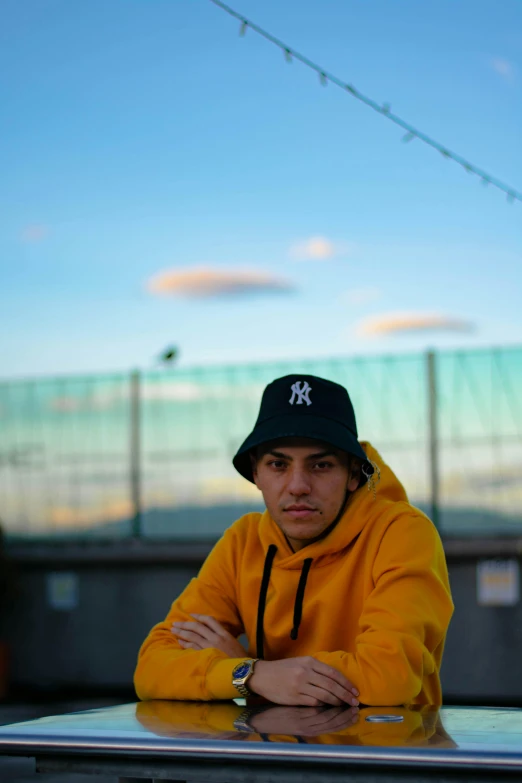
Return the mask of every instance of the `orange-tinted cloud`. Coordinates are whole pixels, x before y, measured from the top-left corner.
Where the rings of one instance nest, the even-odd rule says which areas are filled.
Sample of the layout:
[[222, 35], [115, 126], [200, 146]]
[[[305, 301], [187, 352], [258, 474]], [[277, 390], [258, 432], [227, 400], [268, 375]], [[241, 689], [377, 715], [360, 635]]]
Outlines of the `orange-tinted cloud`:
[[22, 229], [21, 238], [24, 243], [33, 244], [43, 241], [48, 236], [49, 232], [48, 226], [41, 224], [29, 224]]
[[333, 242], [324, 237], [316, 236], [296, 243], [292, 245], [289, 251], [290, 257], [299, 260], [325, 260], [333, 258], [338, 253]]
[[390, 313], [369, 318], [360, 322], [357, 328], [358, 335], [367, 336], [396, 335], [400, 334], [442, 331], [457, 332], [467, 332], [475, 330], [474, 324], [462, 319], [439, 314], [421, 313]]
[[353, 249], [353, 246], [347, 243], [340, 243], [334, 242], [323, 236], [316, 236], [294, 243], [289, 249], [289, 257], [295, 260], [302, 261], [319, 261], [348, 256]]
[[288, 292], [294, 290], [294, 285], [289, 281], [266, 272], [244, 269], [221, 270], [208, 267], [197, 267], [183, 270], [166, 270], [159, 273], [149, 280], [147, 284], [147, 290], [151, 293], [157, 295], [169, 295], [193, 298], [207, 298], [234, 295], [238, 296], [256, 293], [281, 292]]

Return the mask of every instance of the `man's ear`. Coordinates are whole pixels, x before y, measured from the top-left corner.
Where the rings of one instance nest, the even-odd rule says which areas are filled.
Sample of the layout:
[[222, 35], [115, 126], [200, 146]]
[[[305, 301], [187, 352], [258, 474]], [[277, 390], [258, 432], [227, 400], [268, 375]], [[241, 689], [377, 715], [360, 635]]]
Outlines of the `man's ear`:
[[252, 452], [250, 452], [249, 455], [251, 463], [252, 471], [254, 482], [256, 485], [259, 490], [259, 487], [257, 479], [257, 460], [256, 455]]
[[359, 486], [361, 475], [361, 466], [359, 461], [355, 458], [353, 458], [349, 466], [349, 478], [347, 488], [349, 492], [354, 492]]

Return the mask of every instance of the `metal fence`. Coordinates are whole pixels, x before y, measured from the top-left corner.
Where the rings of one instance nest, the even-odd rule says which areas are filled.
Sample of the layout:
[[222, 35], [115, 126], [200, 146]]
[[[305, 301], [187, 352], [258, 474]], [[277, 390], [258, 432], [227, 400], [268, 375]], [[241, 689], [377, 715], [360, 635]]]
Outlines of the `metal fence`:
[[274, 378], [294, 372], [316, 374], [341, 383], [349, 390], [357, 415], [360, 439], [370, 440], [405, 484], [411, 501], [428, 512], [445, 535], [521, 534], [522, 526], [522, 348], [499, 349], [343, 359], [295, 361], [194, 369], [178, 369], [96, 376], [0, 383], [0, 517], [9, 536], [29, 538], [119, 538], [133, 535], [171, 539], [214, 538], [245, 511], [262, 507], [259, 491], [235, 473], [230, 461], [237, 447], [253, 426], [264, 386]]

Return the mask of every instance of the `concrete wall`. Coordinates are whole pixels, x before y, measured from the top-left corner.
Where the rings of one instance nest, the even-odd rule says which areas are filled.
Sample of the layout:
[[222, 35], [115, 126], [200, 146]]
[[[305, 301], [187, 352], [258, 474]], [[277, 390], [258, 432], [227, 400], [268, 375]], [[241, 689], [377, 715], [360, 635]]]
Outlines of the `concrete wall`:
[[[479, 549], [475, 555], [448, 557], [448, 561], [455, 611], [447, 638], [442, 669], [442, 682], [445, 696], [454, 700], [492, 701], [522, 705], [522, 601], [513, 606], [480, 606], [477, 601], [476, 574], [477, 561], [481, 557]], [[516, 557], [520, 565], [520, 542], [513, 541], [509, 547], [499, 548], [498, 557]], [[483, 556], [489, 558], [486, 545]]]
[[[126, 543], [78, 546], [66, 545], [11, 547], [11, 553], [17, 566], [18, 590], [8, 615], [4, 617], [2, 636], [8, 640], [11, 651], [11, 683], [14, 689], [22, 688], [49, 692], [66, 688], [121, 689], [130, 688], [138, 648], [152, 625], [165, 617], [172, 601], [196, 573], [211, 547], [211, 542], [195, 544]], [[509, 607], [486, 607], [478, 605], [476, 591], [476, 562], [483, 557], [521, 557], [522, 541], [510, 539], [505, 541], [445, 541], [456, 611], [448, 636], [443, 668], [443, 684], [446, 697], [457, 701], [482, 701], [502, 703], [522, 703], [522, 603]], [[52, 574], [71, 574], [78, 593], [58, 596], [65, 608], [58, 608], [48, 590], [53, 579]]]
[[[35, 546], [11, 549], [17, 572], [17, 588], [11, 611], [5, 619], [3, 636], [8, 639], [11, 650], [10, 678], [13, 688], [33, 688], [44, 691], [67, 688], [89, 687], [103, 689], [132, 687], [132, 676], [139, 647], [152, 625], [165, 617], [172, 601], [197, 572], [210, 546], [136, 545], [127, 543], [97, 546]], [[77, 603], [70, 608], [54, 608], [48, 587], [55, 574], [71, 574], [77, 580]]]

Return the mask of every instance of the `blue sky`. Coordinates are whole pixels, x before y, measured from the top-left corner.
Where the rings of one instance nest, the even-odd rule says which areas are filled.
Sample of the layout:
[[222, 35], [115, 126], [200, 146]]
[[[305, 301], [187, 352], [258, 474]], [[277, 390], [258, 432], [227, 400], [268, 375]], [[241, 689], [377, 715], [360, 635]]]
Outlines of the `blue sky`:
[[[166, 344], [178, 344], [183, 365], [302, 357], [405, 352], [424, 348], [522, 343], [522, 203], [508, 204], [504, 195], [418, 141], [402, 145], [400, 129], [332, 85], [321, 87], [316, 75], [298, 63], [286, 64], [279, 50], [251, 32], [239, 38], [237, 23], [207, 0], [3, 0], [0, 36], [0, 112], [3, 129], [0, 150], [0, 376], [6, 378], [151, 367]], [[394, 113], [516, 189], [522, 190], [522, 6], [519, 0], [395, 0], [233, 0], [234, 8], [379, 102], [389, 102]], [[212, 290], [217, 275], [263, 275], [273, 283], [230, 294], [201, 297], [201, 286], [184, 291], [175, 275], [201, 269]], [[167, 270], [179, 283], [164, 283], [171, 295], [150, 292], [150, 281]], [[398, 322], [427, 328], [391, 329]], [[289, 290], [273, 290], [283, 281]]]

